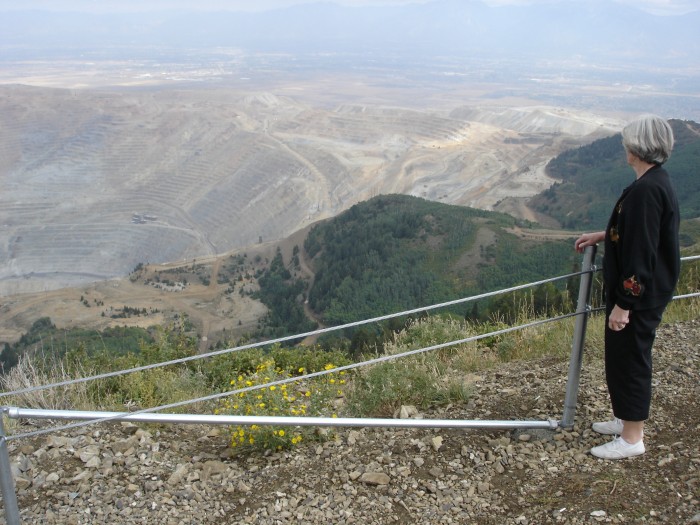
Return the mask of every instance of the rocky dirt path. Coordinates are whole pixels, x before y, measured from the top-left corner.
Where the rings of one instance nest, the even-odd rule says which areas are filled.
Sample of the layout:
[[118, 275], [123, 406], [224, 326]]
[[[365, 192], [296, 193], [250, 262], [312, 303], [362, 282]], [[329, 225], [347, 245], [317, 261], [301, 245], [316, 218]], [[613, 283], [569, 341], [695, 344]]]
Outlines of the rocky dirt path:
[[[576, 425], [571, 430], [533, 431], [338, 429], [322, 442], [308, 443], [284, 453], [232, 455], [226, 445], [226, 430], [212, 427], [145, 427], [112, 424], [10, 443], [23, 523], [70, 524], [309, 524], [519, 524], [662, 523], [677, 524], [700, 523], [700, 320], [661, 327], [656, 344], [653, 411], [646, 435], [647, 454], [614, 463], [590, 457], [588, 449], [606, 440], [590, 431], [591, 422], [609, 416], [600, 356], [585, 355]], [[527, 363], [517, 363], [471, 377], [475, 392], [467, 404], [426, 411], [425, 418], [543, 419], [561, 417], [568, 362], [546, 359]]]

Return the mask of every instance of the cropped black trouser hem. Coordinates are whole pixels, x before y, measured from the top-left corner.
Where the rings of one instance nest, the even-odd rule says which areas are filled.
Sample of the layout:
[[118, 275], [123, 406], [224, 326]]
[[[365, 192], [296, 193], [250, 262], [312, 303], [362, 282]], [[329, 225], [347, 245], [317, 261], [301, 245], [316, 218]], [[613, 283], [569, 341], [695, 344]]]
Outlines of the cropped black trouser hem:
[[649, 418], [652, 392], [652, 350], [657, 328], [661, 320], [665, 305], [651, 309], [630, 311], [629, 325], [619, 331], [613, 331], [608, 326], [608, 317], [614, 305], [608, 303], [606, 311], [605, 336], [605, 365], [606, 379], [614, 416], [626, 421], [643, 421]]

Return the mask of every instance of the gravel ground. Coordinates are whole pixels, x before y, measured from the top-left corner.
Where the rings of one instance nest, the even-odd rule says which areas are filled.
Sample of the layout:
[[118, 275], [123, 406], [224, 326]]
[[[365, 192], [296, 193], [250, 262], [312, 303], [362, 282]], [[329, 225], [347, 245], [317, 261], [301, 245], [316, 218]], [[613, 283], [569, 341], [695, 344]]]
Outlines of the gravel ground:
[[[216, 427], [144, 426], [113, 424], [9, 442], [23, 523], [70, 524], [294, 524], [477, 524], [700, 523], [700, 321], [662, 326], [658, 334], [655, 353], [654, 400], [646, 435], [647, 454], [615, 463], [592, 457], [587, 450], [609, 439], [591, 432], [591, 422], [610, 417], [600, 357], [585, 355], [575, 428], [550, 431], [516, 431], [388, 429], [334, 429], [323, 442], [306, 443], [285, 453], [233, 455], [226, 445], [226, 429]], [[467, 404], [426, 411], [425, 418], [544, 419], [561, 417], [568, 362], [547, 359], [507, 366], [470, 377], [475, 392]]]

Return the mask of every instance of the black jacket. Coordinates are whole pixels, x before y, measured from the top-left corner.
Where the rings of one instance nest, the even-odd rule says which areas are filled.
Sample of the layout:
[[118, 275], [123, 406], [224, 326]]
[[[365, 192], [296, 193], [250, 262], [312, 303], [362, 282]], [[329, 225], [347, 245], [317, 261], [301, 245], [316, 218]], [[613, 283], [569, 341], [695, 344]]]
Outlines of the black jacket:
[[666, 305], [672, 297], [680, 272], [679, 224], [680, 220], [677, 198], [666, 171], [660, 166], [654, 166], [623, 191], [614, 208], [606, 230], [604, 260], [604, 280], [608, 302], [616, 304], [622, 309], [629, 310], [654, 308]]

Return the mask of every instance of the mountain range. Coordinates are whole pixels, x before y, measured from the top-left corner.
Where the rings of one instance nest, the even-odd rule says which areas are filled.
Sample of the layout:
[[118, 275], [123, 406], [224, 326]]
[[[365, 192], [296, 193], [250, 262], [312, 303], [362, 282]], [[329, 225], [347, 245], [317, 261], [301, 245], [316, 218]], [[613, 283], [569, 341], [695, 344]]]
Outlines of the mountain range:
[[60, 54], [71, 48], [79, 48], [88, 53], [97, 48], [118, 55], [121, 49], [148, 46], [175, 48], [235, 47], [248, 52], [284, 53], [292, 55], [302, 53], [364, 53], [369, 61], [373, 54], [392, 55], [406, 59], [420, 55], [477, 55], [483, 58], [504, 57], [528, 59], [552, 59], [638, 65], [648, 63], [651, 56], [656, 63], [683, 68], [695, 62], [700, 50], [696, 29], [700, 24], [700, 10], [677, 16], [658, 16], [632, 6], [606, 1], [583, 0], [520, 5], [491, 6], [476, 0], [437, 0], [425, 3], [388, 6], [346, 6], [322, 2], [262, 12], [206, 11], [178, 9], [112, 13], [62, 12], [48, 10], [6, 11], [0, 19], [0, 45], [22, 55], [32, 48]]

